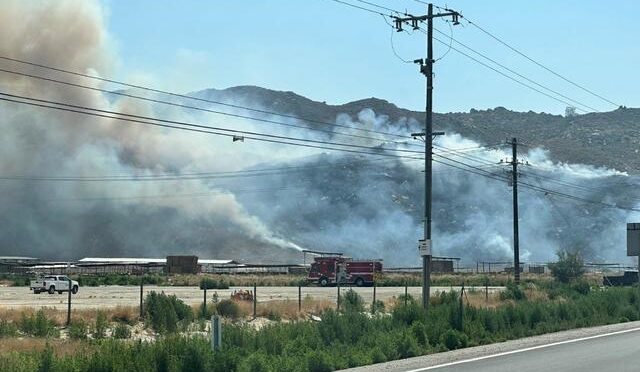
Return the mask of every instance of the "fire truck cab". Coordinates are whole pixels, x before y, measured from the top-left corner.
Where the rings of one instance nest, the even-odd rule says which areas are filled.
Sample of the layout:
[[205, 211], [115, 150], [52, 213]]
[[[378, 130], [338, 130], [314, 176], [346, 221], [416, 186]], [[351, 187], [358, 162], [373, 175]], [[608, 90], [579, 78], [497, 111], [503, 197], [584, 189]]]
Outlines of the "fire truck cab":
[[382, 260], [355, 260], [351, 258], [342, 256], [325, 256], [323, 257], [315, 257], [314, 261], [311, 265], [307, 281], [324, 287], [337, 284], [338, 282], [342, 285], [347, 284], [354, 284], [357, 286], [369, 286], [374, 284], [376, 274], [381, 273], [382, 269]]

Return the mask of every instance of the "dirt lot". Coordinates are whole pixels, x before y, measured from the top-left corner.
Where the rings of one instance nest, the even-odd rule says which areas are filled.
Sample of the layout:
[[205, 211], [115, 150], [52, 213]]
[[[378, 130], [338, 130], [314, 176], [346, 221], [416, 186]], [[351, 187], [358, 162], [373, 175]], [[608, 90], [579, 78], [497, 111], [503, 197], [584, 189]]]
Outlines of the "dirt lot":
[[[140, 288], [135, 286], [106, 286], [102, 287], [82, 287], [78, 294], [72, 296], [72, 307], [75, 309], [112, 308], [120, 306], [138, 306], [140, 299]], [[47, 307], [65, 309], [67, 305], [67, 294], [52, 294], [44, 293], [35, 295], [25, 287], [0, 287], [0, 308], [36, 308]], [[204, 292], [197, 287], [173, 287], [145, 286], [143, 292], [156, 291], [174, 295], [191, 305], [201, 304]], [[264, 302], [274, 300], [298, 300], [298, 287], [257, 287], [257, 294], [258, 302]], [[337, 297], [337, 288], [302, 287], [302, 297], [310, 296], [315, 299], [324, 299], [335, 301]], [[376, 299], [383, 300], [404, 294], [404, 287], [377, 287]], [[220, 299], [228, 298], [233, 291], [239, 289], [253, 289], [248, 287], [233, 287], [227, 290], [208, 290], [208, 300], [216, 292]], [[359, 288], [353, 288], [368, 302], [372, 302], [373, 288], [369, 287]], [[459, 290], [459, 287], [432, 287], [432, 295], [441, 291]], [[418, 297], [421, 293], [421, 287], [408, 287], [408, 293]], [[490, 293], [502, 290], [503, 287], [489, 287]], [[477, 291], [484, 291], [484, 287], [478, 287]], [[342, 292], [346, 288], [341, 288]]]

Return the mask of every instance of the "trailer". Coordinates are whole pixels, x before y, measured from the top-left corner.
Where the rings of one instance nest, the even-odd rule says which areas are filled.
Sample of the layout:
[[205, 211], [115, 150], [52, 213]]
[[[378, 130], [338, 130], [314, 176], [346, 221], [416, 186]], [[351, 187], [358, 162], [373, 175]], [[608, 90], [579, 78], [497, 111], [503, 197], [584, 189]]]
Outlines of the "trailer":
[[311, 265], [307, 279], [309, 283], [317, 284], [323, 287], [340, 284], [345, 285], [370, 286], [374, 284], [376, 276], [382, 272], [382, 260], [356, 260], [348, 257], [340, 256], [327, 256], [323, 257], [315, 257], [314, 261]]

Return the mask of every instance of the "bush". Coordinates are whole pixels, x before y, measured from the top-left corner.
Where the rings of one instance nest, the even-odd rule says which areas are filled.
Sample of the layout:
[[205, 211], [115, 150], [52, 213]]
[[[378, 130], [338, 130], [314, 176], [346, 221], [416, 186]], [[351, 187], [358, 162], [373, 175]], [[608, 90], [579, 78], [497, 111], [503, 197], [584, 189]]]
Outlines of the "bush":
[[225, 282], [222, 279], [219, 281], [213, 278], [207, 277], [205, 277], [201, 279], [200, 284], [200, 289], [227, 289], [229, 288], [229, 284]]
[[467, 335], [461, 332], [454, 330], [448, 330], [441, 336], [440, 341], [448, 350], [453, 350], [466, 347], [468, 343], [468, 339]]
[[342, 310], [345, 312], [364, 312], [364, 301], [360, 295], [352, 289], [348, 289], [344, 294], [343, 299]]
[[33, 314], [28, 316], [23, 313], [19, 326], [20, 331], [28, 335], [39, 337], [59, 337], [59, 331], [53, 321], [47, 318], [43, 310], [42, 309], [37, 311], [35, 315]]
[[17, 326], [14, 324], [4, 319], [0, 319], [0, 338], [5, 337], [9, 337], [16, 336], [17, 334]]
[[587, 295], [589, 294], [591, 290], [591, 286], [590, 285], [587, 281], [583, 280], [580, 280], [575, 282], [571, 285], [571, 289], [578, 293], [582, 295]]
[[86, 339], [87, 337], [87, 324], [82, 320], [76, 320], [72, 321], [68, 328], [69, 336], [69, 338], [74, 339]]
[[93, 338], [96, 339], [100, 339], [105, 338], [106, 334], [106, 330], [108, 329], [108, 322], [107, 317], [105, 313], [101, 311], [98, 311], [97, 314], [95, 325], [95, 327], [93, 331]]
[[145, 320], [150, 323], [151, 327], [158, 333], [172, 333], [177, 331], [180, 325], [186, 326], [185, 323], [193, 319], [193, 311], [190, 307], [173, 295], [168, 296], [163, 293], [150, 292], [146, 297], [144, 306], [145, 312]]
[[115, 327], [112, 332], [112, 337], [116, 339], [127, 339], [131, 337], [131, 332], [129, 328], [126, 324], [118, 323]]
[[500, 298], [502, 301], [507, 300], [513, 300], [520, 301], [526, 299], [526, 295], [522, 288], [514, 283], [512, 282], [507, 284], [505, 291], [500, 292]]
[[380, 300], [377, 300], [371, 304], [371, 311], [373, 314], [378, 313], [384, 312], [385, 310], [385, 306], [384, 302]]
[[229, 299], [225, 299], [218, 302], [215, 308], [218, 315], [235, 319], [239, 318], [241, 314], [240, 307], [236, 302]]
[[558, 261], [554, 263], [550, 263], [549, 267], [554, 278], [558, 281], [564, 283], [568, 283], [582, 277], [585, 273], [584, 262], [579, 252], [570, 252], [562, 250], [557, 253]]

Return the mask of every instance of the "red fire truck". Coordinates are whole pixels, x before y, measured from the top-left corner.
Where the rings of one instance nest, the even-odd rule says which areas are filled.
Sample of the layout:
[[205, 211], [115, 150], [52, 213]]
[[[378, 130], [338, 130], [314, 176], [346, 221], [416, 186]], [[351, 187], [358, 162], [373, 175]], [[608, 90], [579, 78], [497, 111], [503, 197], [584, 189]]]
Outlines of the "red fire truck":
[[375, 275], [382, 272], [382, 260], [356, 260], [348, 257], [340, 256], [325, 256], [323, 257], [315, 257], [310, 269], [307, 279], [310, 283], [316, 283], [323, 287], [337, 284], [339, 280], [341, 285], [355, 284], [357, 286], [374, 285]]

